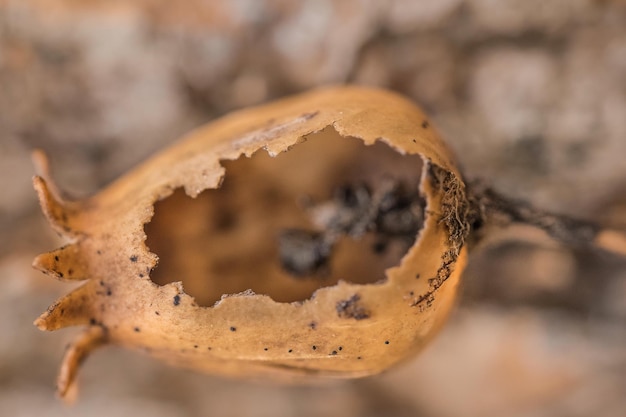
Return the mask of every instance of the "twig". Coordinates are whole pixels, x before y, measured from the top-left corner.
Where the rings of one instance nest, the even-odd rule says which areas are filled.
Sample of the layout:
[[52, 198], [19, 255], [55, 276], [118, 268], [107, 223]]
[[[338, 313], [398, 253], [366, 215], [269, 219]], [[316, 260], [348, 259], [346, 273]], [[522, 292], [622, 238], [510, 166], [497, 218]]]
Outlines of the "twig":
[[480, 228], [483, 224], [504, 223], [521, 223], [536, 227], [544, 231], [554, 239], [569, 246], [580, 247], [596, 246], [607, 251], [626, 256], [626, 234], [617, 230], [603, 228], [599, 224], [589, 221], [577, 219], [565, 215], [552, 213], [535, 207], [526, 202], [504, 196], [490, 187], [486, 187], [479, 183], [474, 183], [470, 188], [469, 192], [475, 218], [474, 224], [476, 229]]

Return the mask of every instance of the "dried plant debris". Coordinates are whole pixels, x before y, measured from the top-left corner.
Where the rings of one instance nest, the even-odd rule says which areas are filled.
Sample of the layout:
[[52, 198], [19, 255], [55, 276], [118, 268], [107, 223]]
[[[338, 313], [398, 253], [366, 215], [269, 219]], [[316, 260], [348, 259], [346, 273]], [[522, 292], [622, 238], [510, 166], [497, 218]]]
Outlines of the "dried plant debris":
[[372, 246], [375, 253], [383, 253], [388, 246], [390, 240], [399, 240], [405, 244], [404, 252], [410, 248], [423, 225], [425, 201], [421, 196], [417, 187], [411, 191], [405, 184], [387, 178], [374, 192], [365, 183], [345, 184], [334, 191], [332, 200], [308, 207], [313, 222], [319, 230], [310, 230], [294, 229], [286, 230], [280, 234], [280, 260], [284, 269], [295, 276], [312, 276], [328, 272], [328, 265], [334, 246], [339, 238], [345, 235], [356, 240], [368, 233], [375, 235], [375, 242]]
[[279, 238], [279, 254], [281, 264], [285, 271], [297, 277], [316, 275], [327, 269], [332, 250], [333, 242], [328, 239], [325, 234], [318, 232], [296, 229], [289, 229], [281, 232]]
[[[467, 256], [467, 240], [472, 226], [484, 222], [492, 203], [468, 191], [447, 147], [419, 108], [397, 95], [382, 90], [336, 86], [230, 114], [194, 131], [93, 196], [82, 201], [67, 201], [51, 179], [45, 156], [36, 152], [35, 161], [41, 174], [33, 180], [44, 214], [52, 227], [69, 241], [66, 246], [37, 257], [33, 266], [60, 280], [84, 281], [83, 285], [56, 301], [35, 323], [42, 330], [55, 330], [70, 326], [82, 326], [86, 329], [67, 350], [58, 381], [58, 393], [68, 399], [74, 394], [78, 367], [93, 349], [110, 344], [141, 351], [178, 366], [235, 377], [306, 381], [321, 378], [355, 378], [376, 374], [418, 352], [442, 327], [453, 305]], [[595, 240], [614, 248], [622, 248], [619, 234], [596, 233]]]
[[348, 299], [337, 302], [336, 306], [336, 310], [339, 317], [352, 318], [356, 320], [361, 320], [370, 318], [370, 312], [359, 303], [361, 298], [358, 294], [354, 294]]

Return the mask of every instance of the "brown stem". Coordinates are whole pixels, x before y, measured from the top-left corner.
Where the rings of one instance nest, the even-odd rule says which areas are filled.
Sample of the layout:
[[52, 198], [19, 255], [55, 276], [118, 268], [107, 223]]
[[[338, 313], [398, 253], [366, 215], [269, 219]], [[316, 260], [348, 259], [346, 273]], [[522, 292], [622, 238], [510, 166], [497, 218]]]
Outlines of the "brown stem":
[[544, 231], [554, 239], [567, 245], [576, 247], [595, 246], [611, 252], [626, 256], [626, 234], [616, 230], [603, 228], [594, 222], [577, 219], [564, 215], [552, 213], [535, 207], [526, 202], [509, 198], [489, 187], [485, 187], [478, 184], [473, 184], [470, 190], [471, 199], [474, 207], [475, 217], [475, 225], [479, 225], [496, 222], [505, 223], [522, 223], [536, 227]]

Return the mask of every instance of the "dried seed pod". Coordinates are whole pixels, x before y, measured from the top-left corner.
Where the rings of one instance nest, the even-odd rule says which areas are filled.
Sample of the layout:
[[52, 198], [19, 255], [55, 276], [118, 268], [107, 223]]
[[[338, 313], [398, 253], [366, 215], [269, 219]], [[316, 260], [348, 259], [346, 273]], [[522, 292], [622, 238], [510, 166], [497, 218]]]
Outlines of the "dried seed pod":
[[365, 88], [341, 87], [323, 89], [230, 115], [198, 129], [92, 197], [81, 201], [65, 201], [52, 182], [44, 156], [35, 154], [41, 174], [33, 179], [45, 215], [54, 229], [71, 241], [68, 245], [37, 257], [34, 266], [62, 280], [86, 280], [82, 286], [60, 299], [35, 321], [39, 329], [50, 330], [79, 325], [88, 327], [66, 353], [58, 383], [60, 396], [69, 395], [79, 364], [95, 347], [110, 344], [141, 350], [173, 364], [207, 372], [248, 378], [269, 375], [288, 380], [307, 380], [319, 377], [355, 378], [378, 373], [419, 351], [443, 324], [453, 304], [466, 258], [465, 239], [469, 231], [468, 204], [464, 184], [447, 148], [418, 107], [393, 93]]

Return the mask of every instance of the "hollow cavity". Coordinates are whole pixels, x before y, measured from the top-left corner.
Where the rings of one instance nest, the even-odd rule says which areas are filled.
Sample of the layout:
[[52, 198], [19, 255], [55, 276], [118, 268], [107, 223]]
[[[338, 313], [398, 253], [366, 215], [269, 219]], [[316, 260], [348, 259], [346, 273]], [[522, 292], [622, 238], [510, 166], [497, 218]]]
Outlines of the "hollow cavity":
[[334, 129], [329, 128], [307, 137], [305, 141], [274, 157], [260, 150], [250, 158], [242, 157], [234, 161], [222, 161], [226, 174], [220, 188], [205, 191], [193, 200], [180, 189], [156, 204], [153, 219], [145, 225], [148, 248], [159, 256], [159, 266], [151, 273], [151, 280], [160, 285], [182, 281], [185, 292], [194, 297], [198, 305], [211, 306], [225, 294], [234, 294], [248, 290], [267, 295], [279, 303], [306, 300], [319, 288], [335, 285], [339, 280], [363, 284], [378, 282], [385, 278], [385, 269], [396, 265], [414, 241], [421, 226], [424, 205], [418, 190], [423, 161], [417, 156], [400, 154], [381, 141], [367, 147], [360, 139], [340, 136]]

